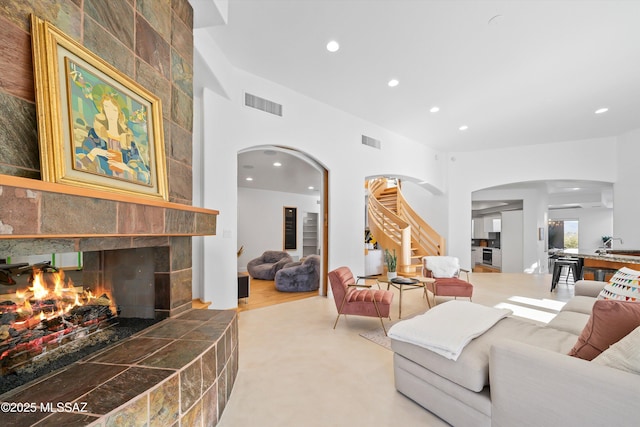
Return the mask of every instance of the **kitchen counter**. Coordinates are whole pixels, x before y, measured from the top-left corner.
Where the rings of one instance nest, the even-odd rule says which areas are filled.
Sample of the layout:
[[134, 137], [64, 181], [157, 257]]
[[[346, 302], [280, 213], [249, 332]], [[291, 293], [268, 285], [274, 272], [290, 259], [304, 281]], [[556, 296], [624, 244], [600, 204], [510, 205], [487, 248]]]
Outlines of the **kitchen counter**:
[[613, 253], [602, 254], [592, 253], [565, 253], [561, 252], [556, 255], [578, 258], [580, 259], [580, 265], [581, 277], [588, 280], [598, 279], [607, 281], [619, 268], [625, 267], [636, 270], [640, 270], [640, 256], [631, 254], [640, 254], [640, 250], [626, 250], [622, 251], [614, 250]]
[[[573, 257], [578, 258], [611, 262], [618, 262], [634, 264], [640, 264], [640, 255], [640, 250], [629, 250], [621, 251], [615, 250], [614, 253], [601, 254], [593, 253], [569, 253], [559, 252], [558, 255], [566, 257]], [[631, 255], [633, 254], [639, 254], [639, 255]]]

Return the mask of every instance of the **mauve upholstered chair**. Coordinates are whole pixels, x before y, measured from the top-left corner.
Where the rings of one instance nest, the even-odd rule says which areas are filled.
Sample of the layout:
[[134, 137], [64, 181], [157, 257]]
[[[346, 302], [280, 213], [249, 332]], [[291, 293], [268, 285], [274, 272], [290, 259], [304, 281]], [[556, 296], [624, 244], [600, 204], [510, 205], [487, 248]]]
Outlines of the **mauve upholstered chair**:
[[[461, 269], [459, 265], [459, 261], [457, 257], [443, 256], [427, 256], [423, 258], [423, 264], [422, 273], [424, 277], [430, 277], [436, 279], [435, 281], [426, 283], [426, 289], [433, 294], [434, 306], [436, 305], [436, 296], [461, 297], [467, 297], [471, 300], [473, 292], [473, 286], [468, 280], [468, 270]], [[466, 273], [467, 280], [460, 279], [459, 276], [461, 271]], [[427, 295], [427, 301], [430, 308], [431, 303]]]
[[250, 261], [247, 265], [247, 270], [252, 278], [266, 280], [274, 280], [276, 273], [287, 264], [293, 261], [293, 260], [286, 251], [265, 251], [261, 256]]
[[341, 314], [347, 315], [347, 314], [364, 316], [377, 317], [380, 319], [385, 335], [387, 334], [382, 318], [385, 317], [389, 318], [390, 307], [394, 296], [393, 291], [387, 290], [375, 290], [366, 285], [357, 285], [351, 270], [347, 267], [340, 267], [328, 273], [332, 291], [338, 314], [333, 327], [335, 329]]
[[305, 292], [319, 289], [320, 277], [320, 256], [316, 255], [310, 255], [304, 259], [301, 263], [290, 263], [276, 273], [275, 278], [275, 286], [277, 290], [285, 292]]

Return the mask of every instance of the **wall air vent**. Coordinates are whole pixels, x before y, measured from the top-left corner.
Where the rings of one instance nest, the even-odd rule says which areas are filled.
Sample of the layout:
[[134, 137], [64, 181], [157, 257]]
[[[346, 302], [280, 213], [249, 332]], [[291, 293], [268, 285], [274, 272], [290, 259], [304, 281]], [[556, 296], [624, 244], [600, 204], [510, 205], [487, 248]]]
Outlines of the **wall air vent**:
[[365, 145], [378, 149], [382, 148], [381, 147], [381, 141], [365, 135], [362, 135], [362, 144]]
[[283, 109], [282, 105], [254, 95], [245, 92], [245, 105], [272, 114], [279, 116], [283, 116]]

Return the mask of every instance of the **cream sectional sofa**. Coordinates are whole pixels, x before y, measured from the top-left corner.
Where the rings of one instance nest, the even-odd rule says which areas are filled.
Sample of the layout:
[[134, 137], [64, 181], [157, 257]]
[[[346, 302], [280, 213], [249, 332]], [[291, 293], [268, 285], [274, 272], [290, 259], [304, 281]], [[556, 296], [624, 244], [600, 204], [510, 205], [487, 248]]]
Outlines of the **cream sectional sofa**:
[[579, 281], [575, 287], [575, 295], [549, 324], [543, 326], [512, 316], [501, 320], [485, 333], [468, 344], [455, 362], [421, 347], [392, 338], [395, 382], [397, 390], [454, 426], [571, 426], [576, 425], [597, 426], [612, 426], [639, 425], [640, 407], [637, 402], [640, 390], [640, 376], [572, 357], [568, 355], [590, 317], [591, 309], [605, 282]]

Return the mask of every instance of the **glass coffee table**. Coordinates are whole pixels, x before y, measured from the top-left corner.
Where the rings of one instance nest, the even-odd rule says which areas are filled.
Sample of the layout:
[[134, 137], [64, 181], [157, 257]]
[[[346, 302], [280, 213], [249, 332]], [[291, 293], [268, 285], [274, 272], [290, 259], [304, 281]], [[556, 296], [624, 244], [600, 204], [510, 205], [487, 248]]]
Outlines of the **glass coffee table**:
[[411, 277], [405, 277], [401, 276], [391, 279], [385, 276], [380, 276], [376, 278], [377, 284], [384, 283], [387, 285], [387, 291], [392, 286], [399, 290], [399, 319], [401, 319], [402, 303], [403, 291], [417, 289], [422, 289], [426, 298], [428, 298], [426, 286], [427, 283], [436, 281], [434, 279], [421, 276]]

